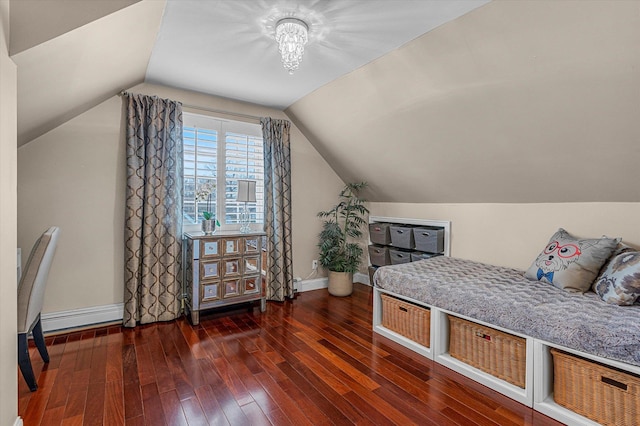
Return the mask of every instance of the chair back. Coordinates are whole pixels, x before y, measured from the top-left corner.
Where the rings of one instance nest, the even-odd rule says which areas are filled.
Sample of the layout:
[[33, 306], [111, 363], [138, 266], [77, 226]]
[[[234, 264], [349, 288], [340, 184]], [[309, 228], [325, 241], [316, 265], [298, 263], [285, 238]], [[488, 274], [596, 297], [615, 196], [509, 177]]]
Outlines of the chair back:
[[54, 226], [48, 229], [35, 243], [30, 254], [18, 287], [18, 303], [17, 307], [18, 321], [18, 333], [28, 333], [41, 312], [43, 304], [46, 282], [52, 262], [60, 232], [59, 228]]

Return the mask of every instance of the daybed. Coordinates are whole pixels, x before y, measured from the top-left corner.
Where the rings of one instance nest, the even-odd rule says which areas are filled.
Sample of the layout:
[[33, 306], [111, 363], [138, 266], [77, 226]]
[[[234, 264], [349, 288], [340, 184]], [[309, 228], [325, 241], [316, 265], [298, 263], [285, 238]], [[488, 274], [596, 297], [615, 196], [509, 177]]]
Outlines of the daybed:
[[[554, 348], [636, 374], [640, 374], [640, 305], [620, 306], [604, 303], [596, 293], [574, 293], [562, 290], [542, 281], [531, 280], [524, 277], [523, 271], [442, 256], [411, 263], [382, 267], [374, 274], [374, 330], [434, 360], [537, 410], [568, 424], [597, 424], [555, 403], [553, 396], [553, 361], [549, 349]], [[513, 385], [468, 365], [449, 355], [449, 316], [461, 318], [524, 338], [526, 342], [526, 378], [524, 388]], [[381, 294], [387, 294], [429, 308], [431, 319], [429, 348], [418, 344], [384, 327], [381, 323], [382, 314]]]

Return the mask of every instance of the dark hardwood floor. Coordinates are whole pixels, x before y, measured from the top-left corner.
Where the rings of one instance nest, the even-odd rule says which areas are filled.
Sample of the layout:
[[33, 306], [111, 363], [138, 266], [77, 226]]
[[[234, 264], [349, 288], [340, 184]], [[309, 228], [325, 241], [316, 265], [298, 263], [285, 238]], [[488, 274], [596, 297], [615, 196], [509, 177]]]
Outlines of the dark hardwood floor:
[[301, 293], [292, 302], [268, 303], [266, 313], [245, 309], [201, 315], [201, 325], [193, 327], [186, 319], [128, 329], [112, 326], [46, 338], [51, 360], [45, 367], [34, 347], [31, 354], [40, 389], [32, 394], [19, 376], [19, 413], [26, 426], [41, 425], [297, 425], [365, 424], [376, 425], [555, 425], [560, 424], [371, 332], [372, 292], [369, 286], [356, 284], [354, 294], [346, 298], [332, 297], [324, 290]]

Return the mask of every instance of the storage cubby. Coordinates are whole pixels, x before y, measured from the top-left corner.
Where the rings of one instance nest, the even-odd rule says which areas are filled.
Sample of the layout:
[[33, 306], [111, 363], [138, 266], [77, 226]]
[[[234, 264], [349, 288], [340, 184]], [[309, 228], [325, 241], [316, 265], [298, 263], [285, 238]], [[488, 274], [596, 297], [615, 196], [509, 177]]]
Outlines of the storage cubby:
[[450, 254], [450, 222], [408, 218], [371, 216], [369, 226], [370, 243], [368, 249], [370, 262], [369, 273], [370, 283], [373, 283], [372, 278], [375, 271], [378, 267], [405, 263], [426, 259], [431, 257]]

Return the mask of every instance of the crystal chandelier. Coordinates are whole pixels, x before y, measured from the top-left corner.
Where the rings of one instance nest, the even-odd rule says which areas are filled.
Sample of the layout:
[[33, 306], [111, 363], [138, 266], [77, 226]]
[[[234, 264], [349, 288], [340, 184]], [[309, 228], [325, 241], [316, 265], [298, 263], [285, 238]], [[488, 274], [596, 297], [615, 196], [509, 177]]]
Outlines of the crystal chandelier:
[[275, 38], [279, 45], [279, 50], [282, 57], [282, 62], [285, 69], [291, 74], [300, 66], [304, 52], [304, 47], [308, 40], [308, 27], [306, 23], [296, 18], [285, 18], [276, 23]]

